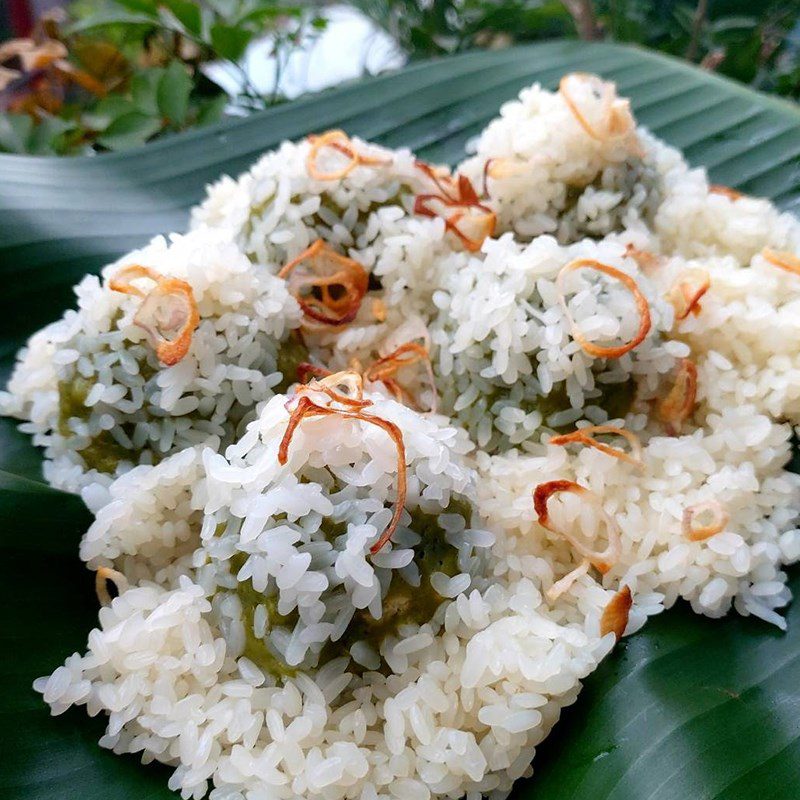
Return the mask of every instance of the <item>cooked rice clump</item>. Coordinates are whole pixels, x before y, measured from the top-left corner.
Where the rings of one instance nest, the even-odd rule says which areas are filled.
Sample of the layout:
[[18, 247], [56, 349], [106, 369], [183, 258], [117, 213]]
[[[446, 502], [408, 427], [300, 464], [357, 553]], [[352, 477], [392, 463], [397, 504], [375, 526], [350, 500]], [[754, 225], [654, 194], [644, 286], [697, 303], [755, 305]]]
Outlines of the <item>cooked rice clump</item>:
[[[477, 141], [476, 154], [461, 164], [458, 170], [485, 189], [488, 204], [498, 211], [500, 231], [513, 231], [519, 240], [526, 241], [541, 234], [553, 234], [563, 243], [575, 242], [584, 237], [600, 237], [629, 227], [640, 220], [650, 223], [661, 200], [661, 179], [650, 152], [644, 149], [634, 126], [623, 134], [603, 136], [606, 112], [595, 96], [591, 87], [579, 81], [556, 92], [550, 92], [536, 85], [522, 91], [518, 100], [503, 104], [499, 116], [488, 125]], [[570, 108], [564, 93], [575, 103], [576, 112]], [[622, 103], [614, 94], [612, 102]]]
[[[712, 618], [733, 609], [783, 627], [782, 608], [790, 599], [784, 567], [800, 559], [800, 477], [788, 471], [793, 425], [800, 425], [800, 224], [767, 202], [726, 192], [641, 128], [609, 83], [571, 75], [554, 94], [535, 85], [503, 108], [454, 177], [419, 164], [407, 150], [390, 151], [338, 133], [282, 145], [238, 179], [223, 178], [194, 212], [192, 233], [155, 242], [78, 285], [79, 308], [32, 338], [0, 403], [46, 449], [48, 481], [82, 493], [96, 520], [81, 542], [80, 556], [99, 575], [100, 616], [86, 649], [35, 685], [56, 714], [75, 704], [109, 715], [102, 745], [175, 767], [169, 784], [186, 798], [352, 800], [503, 797], [530, 768], [535, 749], [614, 642], [681, 598]], [[200, 316], [186, 351], [171, 367], [162, 364], [141, 319], [143, 297], [109, 288], [116, 271], [135, 262], [186, 283]], [[300, 378], [348, 369], [363, 373], [369, 404], [363, 408], [319, 387], [291, 387]], [[185, 304], [155, 320], [166, 329], [188, 319]], [[409, 481], [397, 529], [390, 528], [404, 473]], [[290, 266], [311, 247], [325, 247], [322, 262]], [[158, 346], [170, 352], [185, 341], [186, 326]], [[369, 550], [387, 530], [391, 539], [374, 554]], [[393, 427], [406, 447], [401, 468]]]
[[[108, 485], [115, 477], [137, 464], [154, 464], [167, 455], [202, 442], [220, 449], [233, 441], [239, 428], [260, 401], [268, 399], [285, 378], [279, 370], [281, 340], [300, 324], [300, 312], [282, 280], [252, 266], [231, 242], [214, 231], [203, 230], [166, 240], [162, 237], [104, 269], [102, 277], [86, 276], [75, 288], [79, 306], [35, 335], [24, 350], [0, 403], [2, 412], [26, 420], [22, 429], [33, 434], [35, 444], [45, 447], [45, 476], [52, 485], [70, 491]], [[108, 283], [126, 267], [135, 264], [145, 265], [160, 275], [180, 278], [190, 286], [201, 318], [186, 356], [170, 367], [160, 362], [145, 330], [133, 320], [143, 303], [141, 297], [112, 290]]]
[[[194, 228], [210, 227], [225, 231], [250, 259], [267, 265], [274, 272], [301, 255], [320, 238], [333, 250], [352, 259], [369, 274], [369, 288], [351, 325], [303, 337], [309, 360], [335, 370], [348, 368], [354, 359], [365, 366], [386, 353], [385, 341], [396, 341], [396, 331], [413, 317], [424, 327], [435, 312], [430, 299], [434, 288], [441, 282], [440, 269], [446, 254], [461, 248], [458, 239], [446, 229], [443, 219], [413, 214], [415, 195], [439, 189], [409, 150], [389, 151], [354, 137], [347, 141], [353, 152], [372, 160], [358, 164], [344, 176], [332, 177], [350, 162], [342, 153], [326, 146], [314, 158], [312, 141], [284, 142], [276, 151], [265, 154], [251, 169], [236, 180], [226, 176], [209, 188], [206, 200], [191, 214]], [[321, 178], [309, 175], [309, 158], [321, 171]]]
[[443, 221], [413, 215], [414, 195], [435, 189], [426, 173], [419, 168], [414, 155], [406, 149], [391, 151], [353, 137], [350, 141], [354, 152], [363, 154], [380, 163], [359, 164], [343, 177], [332, 177], [347, 159], [326, 147], [314, 161], [322, 171], [320, 179], [310, 176], [308, 166], [313, 144], [307, 139], [297, 143], [285, 142], [275, 151], [265, 154], [251, 169], [236, 180], [226, 177], [209, 187], [207, 198], [192, 213], [192, 226], [226, 229], [246, 255], [277, 270], [320, 238], [364, 267], [389, 308], [402, 303], [406, 314], [421, 302], [423, 306], [437, 280], [437, 258], [453, 248], [455, 241], [445, 234]]
[[[468, 429], [481, 449], [494, 453], [541, 438], [542, 429], [571, 429], [579, 419], [599, 423], [624, 418], [656, 395], [679, 357], [689, 354], [686, 344], [664, 339], [673, 322], [673, 309], [620, 244], [586, 242], [563, 248], [550, 236], [542, 236], [525, 246], [517, 244], [509, 234], [486, 243], [482, 255], [451, 255], [443, 287], [433, 298], [440, 311], [431, 331], [436, 350], [434, 366], [442, 389], [444, 407]], [[581, 258], [597, 260], [632, 277], [649, 303], [651, 327], [642, 344], [618, 358], [597, 358], [585, 351], [574, 337], [569, 317], [559, 302], [558, 273], [568, 264]], [[605, 346], [632, 341], [640, 321], [631, 291], [618, 281], [588, 268], [572, 273], [564, 285], [570, 317], [590, 342]]]
[[780, 211], [766, 199], [746, 196], [709, 183], [705, 170], [689, 168], [679, 151], [653, 139], [648, 148], [657, 160], [659, 173], [663, 175], [664, 197], [655, 217], [654, 224], [658, 247], [664, 253], [676, 253], [686, 257], [731, 256], [742, 266], [746, 265], [765, 247], [796, 252], [800, 249], [800, 228], [794, 215]]
[[[544, 444], [530, 447], [528, 452], [480, 458], [481, 498], [479, 506], [491, 529], [505, 528], [510, 536], [538, 539], [540, 551], [546, 548], [555, 581], [567, 575], [581, 560], [564, 540], [539, 527], [529, 497], [540, 483], [561, 479], [574, 481], [603, 498], [603, 507], [621, 529], [620, 557], [601, 579], [606, 586], [629, 585], [635, 596], [637, 614], [653, 615], [673, 605], [679, 597], [688, 600], [696, 611], [715, 618], [726, 614], [734, 602], [737, 612], [754, 615], [785, 629], [785, 622], [779, 611], [791, 598], [782, 567], [800, 559], [800, 533], [797, 529], [800, 477], [783, 469], [791, 455], [791, 427], [774, 423], [751, 405], [708, 414], [703, 425], [674, 438], [657, 431], [643, 433], [642, 471], [588, 446], [575, 450]], [[719, 503], [728, 518], [719, 532], [704, 541], [691, 541], [682, 524], [686, 510], [706, 502]], [[596, 514], [586, 519], [586, 506], [572, 496], [559, 507], [561, 527], [588, 541], [605, 540], [606, 531]], [[577, 579], [588, 586], [597, 584], [598, 572]]]
[[398, 424], [406, 445], [409, 489], [406, 511], [390, 545], [369, 560], [368, 549], [389, 520], [396, 476], [383, 431], [362, 422], [326, 417], [304, 422], [293, 440], [288, 465], [278, 465], [278, 447], [289, 417], [282, 397], [274, 398], [225, 457], [209, 449], [185, 450], [138, 477], [134, 470], [111, 486], [111, 498], [82, 542], [81, 555], [93, 566], [114, 564], [128, 579], [116, 578], [122, 593], [100, 612], [100, 627], [90, 634], [88, 651], [35, 684], [58, 714], [75, 703], [110, 716], [103, 744], [120, 752], [136, 751], [176, 767], [169, 785], [187, 797], [224, 797], [258, 791], [281, 797], [340, 798], [351, 797], [504, 794], [529, 767], [534, 748], [558, 718], [560, 708], [576, 698], [579, 682], [613, 645], [614, 635], [599, 636], [599, 618], [611, 594], [594, 585], [555, 605], [545, 602], [538, 585], [549, 564], [526, 553], [516, 556], [510, 542], [499, 560], [488, 549], [495, 540], [472, 511], [476, 476], [465, 458], [469, 441], [442, 418], [428, 418], [374, 395], [370, 413]]
[[675, 281], [688, 270], [703, 268], [708, 274], [711, 287], [701, 301], [702, 308], [698, 316], [690, 315], [678, 327], [679, 336], [695, 352], [706, 352], [707, 356], [700, 365], [700, 382], [711, 406], [721, 412], [729, 407], [754, 406], [760, 413], [773, 420], [800, 423], [800, 282], [800, 276], [775, 266], [759, 253], [742, 269], [732, 257], [689, 260], [672, 259], [663, 266], [661, 282]]

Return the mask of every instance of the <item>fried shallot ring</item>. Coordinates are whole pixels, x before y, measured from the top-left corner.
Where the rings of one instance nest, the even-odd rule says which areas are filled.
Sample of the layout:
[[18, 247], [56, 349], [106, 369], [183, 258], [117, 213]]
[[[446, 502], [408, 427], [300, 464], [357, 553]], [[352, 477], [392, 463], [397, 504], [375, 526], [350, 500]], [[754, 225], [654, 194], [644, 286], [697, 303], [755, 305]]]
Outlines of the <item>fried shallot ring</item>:
[[431, 218], [441, 217], [444, 221], [446, 229], [456, 236], [470, 253], [479, 251], [485, 239], [493, 235], [496, 225], [496, 214], [487, 207], [479, 203], [463, 204], [453, 202], [441, 196], [429, 194], [415, 197], [414, 213]]
[[417, 161], [416, 165], [433, 183], [436, 191], [416, 195], [414, 205], [414, 213], [432, 218], [440, 217], [444, 220], [446, 229], [455, 235], [469, 252], [479, 251], [484, 240], [494, 234], [496, 223], [496, 214], [482, 203], [470, 180], [465, 175], [451, 176], [423, 162]]
[[323, 366], [310, 363], [311, 362], [301, 362], [297, 365], [296, 372], [296, 378], [299, 383], [303, 384], [307, 383], [310, 378], [324, 378], [331, 375], [332, 371]]
[[527, 162], [509, 157], [493, 157], [485, 161], [482, 176], [483, 196], [487, 198], [490, 196], [488, 186], [488, 182], [489, 178], [500, 180], [517, 176], [530, 171], [531, 167]]
[[744, 194], [736, 190], [726, 186], [718, 184], [711, 184], [708, 189], [709, 193], [721, 195], [734, 202], [744, 197]]
[[432, 165], [418, 159], [415, 163], [415, 167], [421, 171], [432, 184], [432, 191], [420, 193], [424, 195], [429, 194], [447, 199], [453, 204], [479, 204], [480, 200], [470, 180], [464, 175], [453, 176], [447, 167]]
[[[578, 72], [565, 75], [559, 83], [559, 93], [576, 120], [589, 137], [602, 142], [621, 142], [633, 134], [636, 152], [640, 152], [640, 147], [635, 137], [635, 122], [627, 99], [619, 98], [616, 93], [616, 86], [613, 82], [605, 81], [596, 75]], [[599, 104], [599, 119], [593, 120], [589, 119], [589, 110], [583, 101], [575, 96], [582, 90], [579, 84], [588, 85], [592, 100]]]
[[[729, 514], [717, 500], [707, 500], [699, 503], [685, 509], [682, 518], [682, 532], [687, 539], [695, 542], [704, 541], [709, 538], [724, 530], [729, 520]], [[712, 515], [708, 523], [695, 525], [695, 521], [702, 515]]]
[[375, 297], [372, 301], [371, 308], [372, 314], [375, 320], [380, 323], [385, 322], [387, 315], [387, 310], [384, 302], [380, 297]]
[[417, 363], [422, 363], [425, 369], [427, 379], [431, 389], [432, 396], [430, 412], [435, 413], [437, 408], [437, 395], [435, 381], [428, 348], [425, 344], [411, 341], [400, 345], [390, 353], [373, 362], [363, 375], [367, 382], [382, 382], [398, 401], [403, 402], [416, 410], [422, 410], [407, 390], [400, 386], [395, 377], [399, 370]]
[[701, 310], [700, 300], [710, 288], [711, 282], [709, 274], [705, 269], [687, 269], [678, 276], [666, 297], [675, 309], [675, 321], [685, 320], [690, 314], [697, 316]]
[[762, 257], [769, 263], [779, 268], [800, 276], [800, 257], [788, 251], [777, 251], [765, 246], [761, 253]]
[[368, 288], [369, 276], [360, 263], [335, 251], [323, 239], [318, 239], [309, 247], [285, 265], [278, 273], [278, 277], [286, 279], [290, 293], [295, 297], [305, 316], [304, 327], [313, 330], [321, 330], [346, 326], [355, 319]]
[[134, 264], [124, 267], [113, 276], [109, 282], [109, 288], [113, 291], [124, 293], [140, 297], [144, 297], [146, 293], [132, 284], [132, 281], [144, 278], [151, 280], [154, 284], [158, 283], [161, 277], [159, 273], [152, 269], [142, 265]]
[[[559, 294], [559, 302], [569, 322], [573, 338], [588, 355], [597, 358], [618, 358], [637, 347], [646, 337], [650, 330], [651, 320], [648, 301], [639, 289], [635, 280], [623, 271], [590, 258], [579, 258], [563, 266], [557, 275], [556, 284]], [[618, 280], [630, 291], [633, 296], [640, 319], [639, 328], [633, 338], [625, 344], [617, 346], [601, 346], [587, 340], [581, 332], [569, 310], [564, 285], [566, 274], [583, 268], [593, 269]]]
[[[619, 559], [621, 546], [619, 528], [616, 522], [604, 509], [601, 498], [590, 490], [573, 481], [565, 480], [554, 480], [537, 485], [533, 492], [534, 509], [537, 515], [539, 524], [547, 530], [563, 537], [585, 559], [600, 572], [606, 574]], [[593, 550], [569, 532], [560, 530], [553, 525], [549, 517], [547, 504], [550, 497], [560, 493], [572, 493], [592, 504], [606, 523], [608, 543], [604, 550]]]
[[552, 602], [556, 600], [563, 594], [570, 589], [577, 579], [586, 574], [591, 566], [590, 560], [584, 559], [580, 564], [552, 585], [545, 593], [547, 599]]
[[[405, 448], [402, 433], [396, 425], [388, 420], [366, 413], [363, 409], [372, 403], [361, 396], [362, 379], [359, 374], [352, 372], [334, 373], [323, 379], [298, 388], [285, 432], [279, 446], [278, 461], [282, 466], [287, 463], [290, 444], [298, 427], [305, 418], [319, 416], [338, 416], [345, 419], [352, 419], [371, 424], [385, 431], [391, 438], [397, 450], [397, 494], [394, 512], [388, 526], [369, 550], [372, 555], [377, 554], [391, 538], [399, 523], [405, 503], [407, 488], [407, 480]], [[326, 393], [334, 405], [320, 405], [309, 395], [319, 391]], [[352, 389], [354, 396], [349, 396], [336, 391], [341, 385], [347, 385]]]
[[673, 386], [667, 395], [658, 406], [658, 417], [664, 424], [669, 435], [678, 435], [684, 423], [692, 414], [696, 404], [697, 382], [697, 369], [695, 363], [689, 359], [683, 358], [679, 363]]
[[[578, 443], [595, 448], [608, 455], [631, 464], [640, 469], [644, 467], [642, 459], [642, 447], [639, 438], [629, 430], [611, 425], [590, 425], [576, 430], [568, 434], [554, 436], [549, 440], [549, 444], [563, 446], [574, 443]], [[595, 439], [591, 434], [609, 434], [621, 436], [630, 444], [631, 448], [630, 454]]]
[[[390, 163], [391, 159], [387, 157], [369, 156], [356, 151], [350, 139], [343, 130], [330, 130], [322, 134], [309, 136], [308, 139], [311, 146], [306, 158], [306, 168], [309, 175], [312, 179], [322, 181], [336, 181], [344, 178], [359, 165], [370, 166], [381, 166]], [[322, 171], [316, 166], [320, 151], [325, 148], [330, 148], [346, 156], [349, 160], [341, 169], [326, 172]]]
[[320, 372], [326, 373], [319, 378], [297, 387], [290, 402], [294, 403], [299, 398], [316, 392], [327, 395], [332, 401], [351, 409], [362, 409], [370, 405], [372, 401], [363, 398], [363, 379], [360, 373], [353, 370], [349, 370], [333, 373], [323, 368], [315, 368]]
[[112, 568], [106, 567], [101, 567], [96, 571], [95, 578], [95, 589], [98, 600], [104, 607], [110, 605], [113, 599], [108, 591], [107, 582], [110, 581], [115, 585], [119, 596], [130, 587], [127, 578], [120, 572]]
[[625, 256], [632, 258], [641, 269], [645, 272], [650, 272], [657, 268], [660, 264], [660, 257], [650, 251], [638, 248], [629, 242], [626, 246]]
[[[185, 281], [177, 278], [164, 276], [148, 267], [131, 265], [121, 269], [108, 283], [111, 290], [143, 298], [142, 303], [133, 320], [134, 324], [145, 330], [160, 362], [168, 366], [172, 366], [182, 360], [190, 348], [193, 334], [200, 321], [199, 312], [191, 286]], [[143, 278], [153, 281], [154, 286], [146, 293], [131, 282]]]
[[628, 624], [629, 614], [633, 602], [630, 587], [626, 585], [619, 590], [611, 599], [604, 610], [600, 622], [600, 633], [601, 637], [613, 632], [617, 641], [621, 639]]

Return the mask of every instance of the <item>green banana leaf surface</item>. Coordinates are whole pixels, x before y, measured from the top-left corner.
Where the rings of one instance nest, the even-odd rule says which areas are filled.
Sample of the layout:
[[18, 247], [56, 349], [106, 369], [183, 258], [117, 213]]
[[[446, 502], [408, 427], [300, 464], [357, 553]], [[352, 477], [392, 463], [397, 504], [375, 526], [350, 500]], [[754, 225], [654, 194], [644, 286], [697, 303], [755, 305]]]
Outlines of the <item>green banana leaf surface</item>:
[[[468, 142], [522, 87], [537, 80], [552, 88], [567, 71], [593, 71], [616, 81], [621, 94], [630, 96], [638, 120], [671, 144], [682, 148], [692, 165], [707, 166], [714, 181], [771, 198], [784, 209], [800, 211], [800, 109], [658, 55], [630, 47], [572, 42], [550, 42], [496, 52], [479, 52], [415, 66], [296, 101], [242, 120], [175, 136], [126, 153], [70, 160], [0, 155], [0, 385], [4, 385], [18, 347], [38, 327], [58, 317], [72, 303], [71, 286], [80, 278], [156, 234], [185, 229], [189, 207], [201, 198], [205, 184], [225, 173], [238, 174], [264, 150], [283, 140], [334, 127], [392, 146], [407, 145], [428, 161], [458, 162]], [[622, 644], [587, 681], [583, 693], [536, 754], [534, 776], [517, 783], [514, 800], [797, 800], [800, 796], [800, 603], [789, 609], [787, 634], [753, 619], [700, 620], [685, 607], [675, 607]], [[91, 517], [77, 498], [49, 489], [41, 478], [41, 457], [11, 421], [0, 424], [0, 797], [30, 800], [158, 800], [176, 797], [166, 787], [169, 769], [110, 754], [97, 745], [104, 720], [87, 718], [82, 708], [53, 719], [30, 683], [82, 648], [97, 616], [92, 575], [79, 564], [76, 546]]]

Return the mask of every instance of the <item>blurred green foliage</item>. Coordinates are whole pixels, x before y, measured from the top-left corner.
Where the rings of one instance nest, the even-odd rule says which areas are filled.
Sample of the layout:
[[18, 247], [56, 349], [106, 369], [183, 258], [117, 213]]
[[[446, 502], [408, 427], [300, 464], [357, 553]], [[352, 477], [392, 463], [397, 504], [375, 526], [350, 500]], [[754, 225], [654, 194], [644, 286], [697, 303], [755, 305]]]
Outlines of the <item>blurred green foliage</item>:
[[[324, 20], [307, 7], [260, 0], [116, 0], [79, 0], [71, 5], [69, 18], [45, 17], [30, 40], [14, 40], [0, 63], [0, 151], [61, 155], [130, 148], [175, 131], [208, 124], [221, 118], [227, 109], [256, 110], [282, 101], [277, 77], [268, 93], [257, 91], [242, 63], [247, 48], [255, 39], [266, 40], [279, 66], [295, 48], [324, 28]], [[212, 62], [222, 65], [235, 76], [241, 93], [232, 98], [209, 78], [204, 66]]]
[[449, 54], [479, 47], [500, 47], [515, 43], [561, 37], [581, 37], [636, 43], [680, 57], [763, 90], [796, 98], [800, 97], [800, 0], [562, 0], [392, 0], [353, 0], [353, 4], [391, 35], [411, 60]]

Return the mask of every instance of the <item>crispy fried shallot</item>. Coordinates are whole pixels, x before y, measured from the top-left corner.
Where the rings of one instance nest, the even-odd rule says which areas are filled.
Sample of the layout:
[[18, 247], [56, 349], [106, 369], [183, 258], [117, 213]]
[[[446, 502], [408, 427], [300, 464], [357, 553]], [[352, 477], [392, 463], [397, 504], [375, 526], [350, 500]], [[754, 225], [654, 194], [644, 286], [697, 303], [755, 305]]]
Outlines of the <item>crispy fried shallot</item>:
[[[729, 515], [720, 503], [715, 500], [708, 500], [684, 509], [682, 520], [682, 530], [685, 537], [691, 541], [697, 542], [705, 540], [723, 531], [729, 520]], [[700, 520], [706, 520], [705, 524]]]
[[768, 262], [774, 266], [792, 273], [800, 275], [800, 257], [788, 251], [777, 251], [767, 247], [761, 251], [762, 257]]
[[[549, 440], [550, 444], [562, 446], [575, 443], [593, 447], [608, 455], [631, 464], [641, 469], [644, 465], [642, 459], [642, 448], [639, 438], [632, 432], [617, 426], [605, 425], [590, 425], [576, 430], [568, 434], [554, 436]], [[621, 436], [629, 443], [631, 450], [630, 454], [611, 446], [594, 438], [593, 434], [604, 434]]]
[[678, 277], [666, 297], [675, 309], [675, 320], [680, 321], [685, 319], [691, 314], [697, 316], [701, 310], [700, 300], [710, 287], [710, 277], [708, 271], [697, 268], [683, 271]]
[[[312, 135], [308, 137], [311, 146], [306, 159], [307, 172], [312, 179], [322, 181], [336, 181], [344, 178], [358, 166], [382, 166], [391, 162], [390, 157], [371, 156], [357, 152], [351, 140], [343, 130], [331, 130], [319, 135]], [[318, 163], [322, 152], [327, 149], [331, 150], [348, 158], [343, 167], [326, 171], [319, 168]]]
[[[397, 527], [404, 507], [407, 489], [407, 479], [404, 441], [400, 429], [392, 422], [365, 412], [371, 401], [363, 398], [362, 377], [357, 373], [348, 371], [333, 374], [298, 388], [290, 403], [291, 407], [289, 420], [278, 451], [279, 464], [286, 465], [290, 444], [298, 427], [304, 419], [319, 416], [338, 416], [345, 419], [352, 419], [374, 425], [387, 433], [397, 449], [397, 495], [395, 507], [390, 523], [369, 551], [373, 555], [380, 551], [389, 540]], [[328, 405], [320, 405], [313, 395], [325, 394], [329, 399]], [[342, 387], [347, 393], [341, 392]]]
[[641, 269], [646, 272], [650, 272], [656, 269], [660, 264], [661, 258], [650, 251], [638, 248], [629, 243], [626, 246], [625, 256], [632, 258]]
[[673, 386], [667, 395], [658, 406], [658, 417], [664, 424], [669, 435], [679, 435], [684, 422], [692, 415], [696, 403], [697, 383], [697, 369], [695, 363], [689, 359], [681, 359], [678, 367]]
[[709, 187], [709, 193], [721, 195], [734, 202], [745, 196], [741, 192], [726, 186], [718, 184], [711, 184]]
[[95, 588], [98, 601], [104, 606], [110, 605], [113, 599], [108, 591], [107, 582], [111, 582], [116, 586], [118, 596], [126, 591], [129, 587], [128, 579], [120, 572], [114, 569], [107, 567], [101, 567], [96, 571], [95, 578]]
[[[559, 294], [559, 301], [569, 322], [573, 337], [585, 352], [595, 358], [618, 358], [638, 346], [645, 338], [650, 331], [651, 323], [650, 310], [647, 300], [632, 277], [616, 268], [588, 258], [579, 258], [563, 266], [557, 276], [556, 283]], [[629, 342], [618, 346], [602, 346], [589, 341], [581, 332], [570, 311], [566, 300], [565, 279], [569, 273], [583, 268], [596, 270], [621, 282], [633, 295], [640, 321], [637, 333]]]
[[387, 355], [381, 357], [370, 365], [364, 375], [366, 382], [383, 382], [391, 394], [399, 401], [417, 410], [421, 410], [420, 406], [406, 389], [400, 385], [395, 376], [401, 369], [421, 362], [425, 370], [432, 397], [430, 411], [435, 413], [437, 406], [437, 392], [428, 347], [422, 344], [413, 341], [404, 343]]
[[386, 321], [387, 311], [384, 301], [380, 298], [376, 298], [373, 299], [371, 307], [372, 314], [375, 320], [380, 323]]
[[390, 393], [399, 401], [418, 411], [424, 411], [424, 406], [402, 385], [397, 374], [409, 367], [421, 364], [424, 370], [426, 382], [431, 392], [429, 411], [435, 413], [437, 409], [437, 392], [430, 357], [431, 342], [428, 329], [423, 319], [417, 315], [411, 315], [385, 338], [379, 348], [379, 358], [370, 365], [364, 374], [365, 380], [372, 382], [382, 382]]
[[617, 641], [621, 639], [628, 624], [629, 614], [633, 602], [630, 587], [626, 585], [621, 588], [612, 598], [604, 610], [600, 622], [600, 635], [604, 636], [613, 632]]
[[[372, 383], [381, 382], [395, 399], [419, 411], [424, 410], [409, 390], [402, 386], [396, 375], [402, 370], [422, 363], [432, 393], [430, 411], [435, 413], [437, 406], [437, 393], [429, 353], [430, 342], [427, 329], [420, 318], [412, 317], [385, 340], [384, 345], [381, 349], [382, 355], [369, 366], [366, 370], [362, 370], [360, 362], [353, 360], [347, 373], [337, 373], [338, 375], [355, 374], [363, 377], [363, 381]], [[312, 378], [319, 379], [316, 384], [317, 388], [329, 385], [333, 373], [326, 367], [308, 362], [301, 362], [297, 367], [296, 374], [298, 382], [305, 384]], [[395, 347], [388, 352], [389, 347]], [[310, 390], [305, 386], [304, 391]]]
[[[363, 378], [359, 372], [348, 370], [334, 373], [324, 370], [326, 374], [298, 387], [291, 398], [290, 403], [295, 404], [299, 398], [317, 393], [325, 394], [332, 402], [337, 403], [351, 409], [362, 409], [370, 405], [372, 401], [363, 398]], [[325, 368], [319, 368], [320, 373]]]
[[153, 284], [157, 284], [162, 276], [153, 269], [142, 265], [134, 264], [124, 267], [113, 276], [108, 283], [111, 290], [140, 297], [144, 297], [146, 293], [141, 289], [133, 284], [132, 281], [143, 279], [149, 279]]
[[577, 579], [586, 574], [591, 566], [589, 560], [584, 559], [579, 565], [553, 584], [545, 593], [548, 600], [552, 602], [556, 600], [563, 594], [570, 589]]
[[486, 160], [483, 170], [483, 196], [488, 198], [490, 195], [488, 187], [488, 182], [490, 178], [494, 180], [501, 180], [522, 175], [531, 170], [531, 165], [525, 161], [511, 157], [494, 157]]
[[318, 240], [308, 248], [284, 266], [278, 273], [278, 277], [286, 279], [290, 293], [295, 297], [305, 316], [304, 327], [310, 330], [323, 330], [345, 326], [355, 319], [368, 288], [368, 274], [358, 262], [338, 253], [322, 240]]
[[433, 218], [440, 217], [444, 220], [446, 229], [455, 235], [469, 252], [479, 251], [483, 241], [494, 234], [496, 223], [496, 214], [481, 202], [471, 182], [465, 175], [451, 176], [419, 160], [415, 165], [434, 183], [435, 191], [416, 195], [413, 213]]
[[[134, 317], [133, 323], [145, 330], [159, 360], [165, 365], [172, 366], [184, 358], [190, 348], [193, 334], [199, 323], [199, 312], [191, 286], [181, 279], [164, 276], [148, 267], [137, 265], [131, 265], [121, 269], [108, 283], [111, 290], [143, 298], [143, 302]], [[155, 284], [146, 292], [131, 282], [145, 279]]]
[[323, 366], [310, 363], [311, 362], [301, 362], [297, 365], [296, 372], [296, 378], [299, 383], [304, 384], [308, 382], [310, 378], [324, 378], [331, 375], [332, 371]]
[[588, 136], [602, 142], [621, 142], [631, 136], [637, 152], [641, 151], [635, 136], [635, 123], [628, 100], [617, 96], [616, 85], [612, 82], [602, 80], [599, 76], [585, 73], [573, 73], [563, 76], [559, 85], [559, 92], [571, 112]]
[[[616, 522], [604, 509], [601, 498], [590, 490], [573, 481], [565, 480], [554, 480], [536, 486], [533, 493], [534, 509], [537, 515], [539, 524], [546, 529], [566, 539], [578, 553], [600, 572], [604, 574], [609, 571], [619, 558], [621, 545], [619, 528]], [[560, 530], [554, 526], [549, 516], [547, 504], [551, 496], [562, 493], [572, 493], [594, 506], [606, 525], [608, 542], [604, 550], [593, 550], [569, 531]]]
[[481, 202], [470, 180], [464, 175], [453, 176], [447, 167], [432, 165], [420, 160], [415, 160], [415, 167], [422, 172], [425, 177], [431, 184], [430, 191], [420, 193], [425, 196], [430, 194], [445, 198], [453, 204], [471, 204]]

